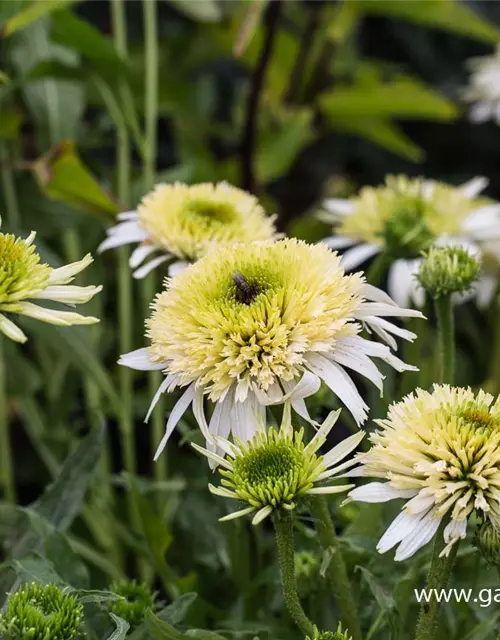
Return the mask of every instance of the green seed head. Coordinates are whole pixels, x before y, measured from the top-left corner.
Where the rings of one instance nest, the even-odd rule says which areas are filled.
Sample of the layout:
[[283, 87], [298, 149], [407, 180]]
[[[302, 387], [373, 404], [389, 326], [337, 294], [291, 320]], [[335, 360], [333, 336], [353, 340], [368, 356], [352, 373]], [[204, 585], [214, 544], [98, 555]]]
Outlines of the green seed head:
[[6, 640], [73, 640], [78, 634], [83, 613], [83, 607], [78, 602], [75, 596], [65, 592], [55, 585], [41, 585], [33, 583], [22, 587], [15, 593], [9, 596], [5, 613], [0, 618], [0, 635]]
[[145, 585], [139, 584], [133, 580], [124, 580], [113, 582], [110, 587], [110, 590], [124, 599], [110, 602], [110, 609], [117, 615], [127, 621], [132, 625], [139, 624], [144, 618], [146, 611], [153, 608], [155, 597]]
[[352, 640], [352, 636], [350, 636], [347, 630], [343, 632], [341, 622], [339, 624], [336, 632], [329, 631], [325, 631], [321, 632], [315, 627], [315, 631], [312, 638], [307, 636], [305, 640]]
[[475, 537], [475, 545], [485, 560], [490, 564], [498, 566], [500, 565], [500, 531], [492, 524], [490, 520], [486, 520], [479, 528]]
[[427, 223], [425, 213], [426, 202], [417, 195], [407, 196], [402, 196], [400, 200], [395, 202], [393, 213], [386, 221], [381, 234], [388, 254], [393, 258], [417, 258], [421, 253], [429, 248], [434, 239], [434, 235]]
[[22, 238], [16, 238], [13, 234], [0, 234], [0, 305], [16, 303], [28, 297], [44, 288], [52, 270], [48, 265], [40, 264], [40, 257], [36, 252], [35, 247]]
[[434, 298], [455, 293], [466, 293], [479, 275], [480, 267], [479, 261], [464, 248], [459, 246], [449, 246], [447, 247], [431, 247], [421, 264], [420, 270], [417, 277], [423, 288]]

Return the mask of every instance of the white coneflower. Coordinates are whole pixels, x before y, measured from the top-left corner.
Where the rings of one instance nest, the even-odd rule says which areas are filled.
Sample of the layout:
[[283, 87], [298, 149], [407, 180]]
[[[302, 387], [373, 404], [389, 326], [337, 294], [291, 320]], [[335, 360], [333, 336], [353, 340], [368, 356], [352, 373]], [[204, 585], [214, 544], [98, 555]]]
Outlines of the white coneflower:
[[45, 300], [59, 302], [72, 306], [86, 302], [102, 290], [102, 286], [94, 286], [82, 287], [69, 285], [76, 275], [88, 266], [92, 261], [90, 254], [79, 261], [63, 267], [53, 269], [48, 265], [40, 263], [40, 258], [33, 243], [36, 233], [32, 232], [27, 239], [17, 238], [13, 235], [0, 233], [0, 331], [13, 340], [22, 343], [28, 339], [20, 328], [4, 314], [22, 314], [49, 323], [62, 326], [78, 324], [92, 324], [100, 321], [96, 318], [83, 316], [77, 313], [46, 308], [33, 304], [32, 300]]
[[383, 502], [400, 498], [407, 500], [401, 512], [391, 524], [376, 547], [381, 554], [398, 545], [395, 560], [407, 559], [434, 537], [442, 520], [449, 521], [443, 531], [445, 547], [441, 555], [447, 555], [454, 544], [466, 535], [468, 517], [475, 510], [498, 528], [500, 524], [500, 400], [482, 391], [475, 394], [470, 389], [456, 388], [445, 385], [435, 385], [432, 393], [419, 390], [390, 407], [387, 419], [375, 421], [381, 428], [369, 437], [373, 447], [360, 457], [361, 466], [352, 473], [381, 478], [384, 482], [372, 482], [350, 491], [349, 498], [364, 502]]
[[364, 436], [364, 432], [360, 432], [347, 438], [324, 455], [318, 455], [319, 448], [325, 443], [327, 436], [337, 421], [340, 411], [331, 412], [308, 445], [303, 442], [304, 429], [296, 430], [292, 425], [289, 405], [286, 403], [279, 431], [273, 427], [266, 429], [263, 423], [253, 437], [246, 443], [236, 439], [235, 444], [219, 436], [214, 436], [214, 442], [224, 457], [192, 443], [193, 447], [216, 464], [222, 477], [221, 486], [208, 485], [210, 490], [215, 495], [238, 500], [247, 506], [222, 518], [221, 522], [254, 513], [252, 523], [257, 524], [279, 509], [293, 510], [298, 500], [305, 495], [344, 493], [355, 485], [333, 485], [329, 482], [346, 469], [356, 464], [356, 460], [338, 464], [356, 448]]
[[[423, 306], [425, 293], [415, 279], [420, 267], [421, 255], [433, 245], [452, 244], [463, 245], [480, 258], [485, 244], [495, 239], [500, 240], [500, 203], [488, 203], [477, 197], [487, 184], [486, 178], [476, 178], [460, 186], [456, 187], [430, 180], [412, 179], [402, 176], [388, 176], [384, 186], [362, 188], [358, 195], [346, 200], [330, 199], [325, 201], [322, 218], [334, 224], [335, 236], [323, 240], [333, 249], [347, 249], [343, 256], [343, 266], [348, 271], [357, 267], [366, 260], [383, 252], [391, 263], [388, 278], [388, 292], [399, 305], [406, 306], [413, 302], [418, 306]], [[489, 300], [490, 283], [480, 278], [475, 288], [479, 300], [487, 304]]]
[[[417, 336], [387, 321], [384, 317], [422, 317], [418, 311], [399, 308], [383, 291], [366, 284], [361, 274], [345, 275], [339, 258], [324, 245], [312, 245], [293, 239], [283, 241], [234, 245], [211, 253], [169, 281], [166, 289], [154, 300], [152, 317], [146, 322], [151, 346], [123, 355], [119, 363], [137, 369], [162, 369], [167, 375], [152, 404], [151, 411], [160, 394], [180, 386], [186, 389], [169, 417], [164, 439], [157, 451], [158, 456], [176, 424], [191, 403], [200, 427], [209, 438], [209, 433], [226, 437], [231, 432], [244, 442], [254, 435], [259, 416], [264, 415], [266, 405], [281, 404], [289, 399], [297, 413], [308, 418], [303, 398], [315, 393], [323, 380], [348, 408], [359, 425], [365, 421], [368, 408], [346, 370], [351, 369], [368, 378], [382, 391], [383, 377], [371, 358], [380, 358], [399, 371], [413, 369], [390, 353], [396, 344], [393, 334], [411, 341]], [[388, 345], [376, 343], [360, 336], [363, 326], [380, 336]], [[205, 396], [216, 404], [208, 426], [203, 408]]]
[[[225, 182], [188, 185], [179, 182], [172, 184], [159, 184], [143, 198], [136, 211], [126, 212], [118, 215], [119, 223], [108, 230], [108, 238], [99, 246], [99, 252], [131, 243], [140, 243], [130, 256], [130, 265], [134, 270], [134, 278], [143, 278], [156, 267], [167, 261], [173, 261], [169, 267], [169, 274], [173, 275], [215, 248], [227, 244], [275, 239], [277, 235], [274, 224], [275, 216], [268, 216], [254, 196]], [[150, 262], [144, 261], [151, 257]]]
[[494, 54], [492, 55], [473, 58], [468, 61], [468, 65], [471, 70], [469, 85], [463, 93], [463, 97], [467, 102], [474, 103], [470, 111], [470, 118], [473, 123], [481, 123], [489, 120], [493, 120], [500, 125], [500, 45], [498, 45]]

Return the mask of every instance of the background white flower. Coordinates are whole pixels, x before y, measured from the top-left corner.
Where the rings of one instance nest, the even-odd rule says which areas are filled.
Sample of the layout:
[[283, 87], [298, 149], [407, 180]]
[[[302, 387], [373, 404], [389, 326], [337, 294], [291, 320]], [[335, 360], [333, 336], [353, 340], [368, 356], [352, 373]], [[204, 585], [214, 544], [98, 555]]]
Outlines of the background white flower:
[[472, 122], [481, 123], [489, 120], [493, 120], [500, 125], [500, 45], [498, 45], [493, 55], [473, 58], [468, 61], [468, 65], [471, 70], [471, 74], [469, 80], [469, 86], [463, 91], [463, 98], [468, 102], [474, 103], [470, 110], [470, 118]]

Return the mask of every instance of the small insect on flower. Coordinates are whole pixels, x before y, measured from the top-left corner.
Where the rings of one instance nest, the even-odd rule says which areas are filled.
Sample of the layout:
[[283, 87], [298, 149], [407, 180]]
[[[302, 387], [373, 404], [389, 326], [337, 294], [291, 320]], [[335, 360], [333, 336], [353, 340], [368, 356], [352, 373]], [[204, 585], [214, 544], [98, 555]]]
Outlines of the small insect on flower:
[[[143, 198], [137, 210], [119, 214], [120, 223], [108, 229], [108, 238], [99, 246], [99, 252], [131, 243], [140, 243], [130, 256], [130, 267], [135, 270], [133, 274], [135, 278], [141, 279], [162, 263], [173, 260], [168, 272], [172, 276], [210, 251], [222, 245], [240, 242], [249, 242], [275, 239], [279, 237], [274, 227], [275, 216], [268, 216], [254, 196], [225, 182], [190, 185], [177, 182], [173, 184], [160, 184]], [[145, 259], [155, 254], [152, 259], [144, 264]]]
[[[347, 249], [343, 255], [342, 264], [348, 272], [377, 254], [384, 254], [389, 265], [388, 292], [399, 305], [406, 306], [413, 302], [419, 307], [424, 304], [425, 292], [418, 284], [416, 278], [424, 252], [434, 245], [450, 244], [461, 245], [477, 254], [480, 259], [485, 246], [495, 240], [500, 241], [500, 204], [489, 202], [476, 196], [486, 187], [488, 180], [479, 177], [457, 187], [430, 180], [412, 179], [405, 176], [388, 176], [384, 186], [362, 188], [358, 195], [348, 199], [330, 199], [325, 201], [321, 218], [334, 224], [335, 236], [327, 238], [323, 241], [333, 249]], [[479, 279], [475, 288], [478, 304], [488, 305], [493, 295], [491, 283], [485, 275], [486, 280]]]
[[218, 436], [214, 437], [215, 443], [225, 456], [221, 456], [194, 443], [192, 447], [217, 464], [222, 477], [221, 486], [208, 485], [213, 494], [237, 500], [248, 506], [220, 519], [224, 521], [254, 513], [252, 524], [256, 525], [278, 509], [294, 510], [298, 500], [305, 495], [342, 493], [352, 488], [353, 484], [341, 485], [324, 484], [358, 462], [353, 460], [338, 464], [356, 448], [365, 435], [361, 431], [347, 438], [324, 455], [317, 453], [339, 417], [341, 411], [331, 412], [308, 445], [303, 442], [304, 430], [293, 429], [289, 404], [285, 404], [282, 422], [279, 430], [272, 427], [266, 430], [264, 423], [250, 441], [244, 443], [237, 439], [234, 443]]
[[60, 302], [70, 306], [85, 303], [102, 290], [102, 286], [91, 286], [83, 287], [69, 285], [75, 275], [82, 271], [93, 261], [89, 254], [79, 261], [53, 270], [49, 265], [40, 263], [40, 258], [33, 243], [36, 233], [32, 232], [27, 239], [17, 238], [13, 235], [0, 233], [0, 331], [14, 341], [24, 343], [28, 338], [5, 314], [18, 314], [28, 316], [49, 323], [62, 326], [68, 326], [76, 324], [91, 324], [99, 322], [98, 318], [88, 317], [72, 312], [51, 309], [33, 304], [30, 300], [44, 300]]
[[[397, 347], [393, 334], [411, 341], [416, 335], [391, 323], [383, 317], [423, 317], [418, 311], [401, 309], [383, 292], [367, 284], [361, 274], [345, 275], [338, 257], [324, 245], [311, 245], [293, 238], [280, 241], [233, 245], [213, 252], [167, 282], [167, 288], [155, 298], [152, 317], [146, 322], [151, 346], [123, 355], [120, 364], [141, 370], [162, 369], [166, 376], [153, 400], [148, 416], [162, 393], [180, 386], [186, 388], [170, 415], [156, 457], [160, 454], [177, 423], [191, 404], [197, 421], [209, 443], [213, 434], [228, 437], [231, 432], [242, 441], [250, 439], [263, 419], [266, 406], [290, 401], [294, 410], [306, 419], [310, 419], [304, 399], [318, 391], [322, 380], [339, 397], [360, 425], [366, 420], [368, 408], [347, 371], [351, 369], [366, 377], [382, 392], [383, 377], [371, 358], [380, 358], [398, 371], [413, 369], [390, 352]], [[364, 327], [381, 337], [385, 345], [359, 336]], [[204, 397], [216, 403], [208, 425], [205, 414]]]
[[78, 635], [83, 616], [83, 608], [74, 595], [66, 592], [53, 584], [43, 585], [33, 583], [21, 586], [18, 591], [8, 596], [8, 600], [4, 613], [0, 615], [0, 635], [6, 640], [73, 640]]
[[384, 502], [399, 498], [408, 499], [401, 512], [389, 527], [376, 547], [381, 554], [398, 545], [395, 560], [406, 560], [434, 537], [443, 518], [449, 520], [443, 532], [446, 545], [441, 555], [448, 555], [453, 545], [466, 536], [467, 519], [474, 510], [498, 529], [500, 525], [500, 400], [480, 390], [476, 395], [469, 389], [457, 388], [446, 385], [435, 385], [432, 392], [418, 390], [390, 407], [387, 419], [375, 421], [381, 428], [369, 437], [373, 447], [360, 457], [361, 467], [352, 471], [363, 475], [381, 478], [386, 482], [372, 482], [351, 491], [348, 498], [363, 502]]

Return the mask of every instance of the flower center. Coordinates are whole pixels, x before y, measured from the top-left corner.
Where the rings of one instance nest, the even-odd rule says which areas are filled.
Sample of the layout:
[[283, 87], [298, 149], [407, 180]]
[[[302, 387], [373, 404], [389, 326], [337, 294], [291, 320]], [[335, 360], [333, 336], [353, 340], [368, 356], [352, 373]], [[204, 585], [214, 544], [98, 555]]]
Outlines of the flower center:
[[269, 443], [250, 452], [246, 455], [236, 459], [234, 463], [235, 470], [248, 484], [253, 486], [271, 483], [288, 478], [291, 471], [298, 467], [300, 463], [296, 451], [286, 443]]
[[490, 413], [488, 410], [473, 406], [471, 406], [463, 409], [459, 414], [468, 429], [472, 429], [477, 434], [481, 434], [485, 436], [489, 436], [500, 430], [500, 417]]
[[40, 259], [33, 246], [27, 246], [24, 240], [9, 234], [0, 234], [0, 303], [10, 302], [13, 297], [15, 301], [23, 297], [23, 292], [29, 293], [42, 289], [51, 272], [50, 266], [38, 264]]
[[416, 258], [431, 245], [434, 239], [434, 235], [427, 225], [424, 212], [425, 202], [421, 197], [407, 197], [401, 199], [395, 207], [390, 218], [385, 223], [381, 234], [388, 252], [394, 258]]
[[194, 218], [207, 224], [225, 225], [229, 224], [238, 219], [238, 214], [232, 204], [223, 202], [214, 202], [207, 199], [190, 199], [186, 204], [182, 214], [188, 218]]
[[239, 271], [237, 271], [231, 276], [235, 285], [234, 294], [234, 298], [240, 303], [250, 305], [255, 299], [264, 289], [261, 283], [256, 278], [248, 279]]

